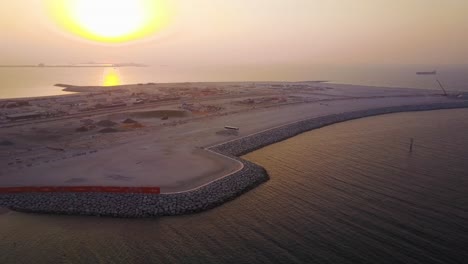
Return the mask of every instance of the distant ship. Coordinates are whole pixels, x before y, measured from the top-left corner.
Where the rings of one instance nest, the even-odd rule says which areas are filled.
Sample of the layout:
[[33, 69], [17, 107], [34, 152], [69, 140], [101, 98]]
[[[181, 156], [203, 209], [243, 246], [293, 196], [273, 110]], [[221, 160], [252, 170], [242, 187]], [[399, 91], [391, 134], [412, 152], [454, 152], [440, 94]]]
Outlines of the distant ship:
[[416, 72], [417, 75], [436, 75], [437, 73], [437, 71], [434, 70], [434, 71], [423, 72], [425, 71], [422, 72]]

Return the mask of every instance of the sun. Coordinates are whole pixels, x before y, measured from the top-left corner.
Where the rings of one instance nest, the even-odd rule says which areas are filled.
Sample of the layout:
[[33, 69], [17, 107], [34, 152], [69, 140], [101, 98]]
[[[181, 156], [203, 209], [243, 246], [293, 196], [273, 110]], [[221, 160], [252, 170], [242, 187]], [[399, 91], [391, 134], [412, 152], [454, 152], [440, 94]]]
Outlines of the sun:
[[168, 24], [171, 13], [167, 0], [47, 0], [47, 7], [53, 19], [64, 29], [86, 39], [102, 42], [113, 43], [119, 43], [139, 39], [145, 37], [161, 30]]

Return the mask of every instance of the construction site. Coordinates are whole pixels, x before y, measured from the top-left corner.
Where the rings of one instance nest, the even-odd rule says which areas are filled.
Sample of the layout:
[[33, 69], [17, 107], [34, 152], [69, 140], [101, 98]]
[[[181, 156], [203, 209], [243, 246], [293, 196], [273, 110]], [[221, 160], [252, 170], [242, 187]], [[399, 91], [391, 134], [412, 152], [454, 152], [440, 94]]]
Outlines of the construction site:
[[463, 101], [464, 94], [441, 95], [437, 90], [387, 88], [345, 85], [320, 82], [283, 83], [215, 83], [141, 84], [112, 87], [84, 87], [69, 86], [65, 89], [74, 90], [75, 94], [48, 97], [0, 100], [0, 167], [1, 187], [44, 186], [104, 186], [133, 187], [152, 186], [160, 188], [162, 193], [186, 191], [208, 183], [238, 169], [239, 164], [221, 156], [205, 151], [207, 147], [244, 137], [251, 134], [308, 118], [385, 106], [399, 106], [419, 104]]

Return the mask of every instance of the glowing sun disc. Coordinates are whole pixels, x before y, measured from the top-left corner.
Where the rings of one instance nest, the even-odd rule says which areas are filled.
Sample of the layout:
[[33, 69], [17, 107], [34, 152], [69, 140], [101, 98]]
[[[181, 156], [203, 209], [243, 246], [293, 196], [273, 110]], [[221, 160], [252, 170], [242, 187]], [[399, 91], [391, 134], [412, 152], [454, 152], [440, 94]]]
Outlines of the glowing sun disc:
[[168, 22], [171, 15], [171, 11], [166, 0], [47, 0], [47, 5], [49, 12], [54, 20], [64, 29], [81, 37], [91, 40], [102, 42], [119, 43], [139, 39], [152, 34], [162, 29]]

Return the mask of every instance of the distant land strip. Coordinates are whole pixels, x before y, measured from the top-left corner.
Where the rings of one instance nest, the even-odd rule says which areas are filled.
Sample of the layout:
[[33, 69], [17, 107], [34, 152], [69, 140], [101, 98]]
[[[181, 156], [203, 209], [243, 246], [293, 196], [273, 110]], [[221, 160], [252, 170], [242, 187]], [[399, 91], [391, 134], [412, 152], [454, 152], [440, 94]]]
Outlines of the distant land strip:
[[81, 65], [79, 64], [73, 65], [75, 64], [55, 65], [24, 65], [0, 65], [0, 68], [109, 68], [130, 67], [148, 67], [148, 65], [141, 64], [127, 63], [129, 64], [123, 63], [121, 64], [85, 64]]

